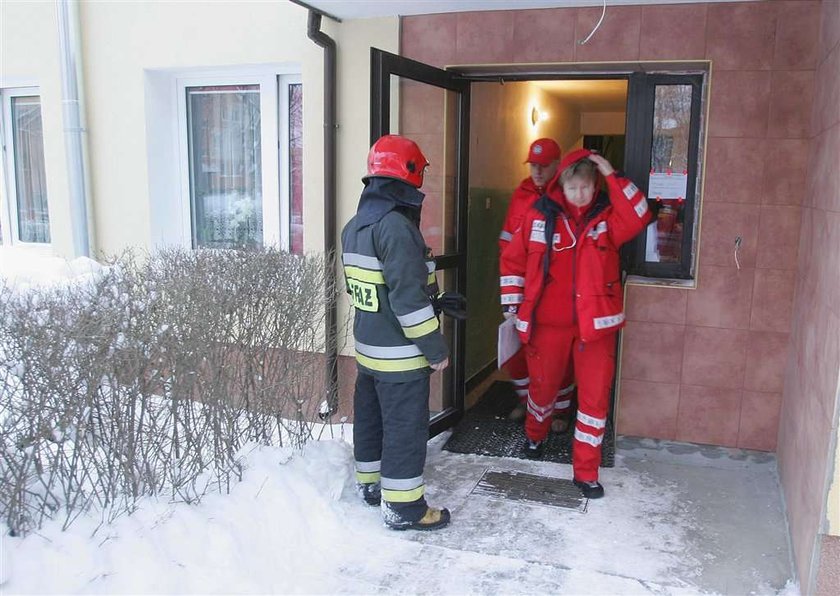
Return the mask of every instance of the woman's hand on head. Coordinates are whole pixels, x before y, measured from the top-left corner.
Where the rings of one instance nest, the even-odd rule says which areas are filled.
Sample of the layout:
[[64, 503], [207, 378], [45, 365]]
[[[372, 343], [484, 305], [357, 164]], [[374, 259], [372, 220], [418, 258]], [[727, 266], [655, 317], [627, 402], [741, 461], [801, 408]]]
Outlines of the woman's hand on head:
[[587, 158], [594, 163], [601, 174], [606, 177], [615, 172], [614, 168], [612, 166], [609, 161], [602, 156], [596, 153], [591, 153]]

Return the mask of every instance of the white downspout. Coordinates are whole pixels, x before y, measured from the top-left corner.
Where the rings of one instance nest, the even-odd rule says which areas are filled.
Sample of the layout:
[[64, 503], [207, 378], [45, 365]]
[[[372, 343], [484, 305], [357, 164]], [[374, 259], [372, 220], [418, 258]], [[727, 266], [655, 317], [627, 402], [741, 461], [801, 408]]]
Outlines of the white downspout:
[[64, 134], [67, 164], [69, 193], [74, 257], [91, 255], [92, 241], [88, 188], [86, 172], [87, 163], [85, 134], [86, 130], [83, 125], [84, 109], [82, 90], [81, 50], [78, 0], [55, 0], [59, 38]]

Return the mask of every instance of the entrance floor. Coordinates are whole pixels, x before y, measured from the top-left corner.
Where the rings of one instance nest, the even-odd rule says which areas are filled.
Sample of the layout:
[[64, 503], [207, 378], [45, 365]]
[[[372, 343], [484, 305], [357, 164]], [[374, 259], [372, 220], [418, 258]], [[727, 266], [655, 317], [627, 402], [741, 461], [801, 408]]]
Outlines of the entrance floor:
[[506, 458], [456, 454], [440, 450], [449, 436], [446, 432], [431, 441], [426, 469], [427, 498], [431, 504], [449, 507], [454, 517], [451, 527], [441, 532], [409, 534], [406, 538], [423, 544], [420, 569], [431, 581], [428, 587], [446, 592], [456, 586], [433, 586], [436, 573], [472, 551], [476, 564], [460, 587], [469, 592], [498, 593], [500, 587], [521, 593], [662, 594], [692, 593], [755, 594], [797, 593], [791, 579], [793, 574], [786, 522], [774, 454], [626, 437], [618, 437], [615, 467], [600, 470], [607, 497], [589, 503], [586, 512], [489, 496], [481, 491], [471, 492], [486, 471], [521, 472], [556, 478], [571, 479], [571, 465]]

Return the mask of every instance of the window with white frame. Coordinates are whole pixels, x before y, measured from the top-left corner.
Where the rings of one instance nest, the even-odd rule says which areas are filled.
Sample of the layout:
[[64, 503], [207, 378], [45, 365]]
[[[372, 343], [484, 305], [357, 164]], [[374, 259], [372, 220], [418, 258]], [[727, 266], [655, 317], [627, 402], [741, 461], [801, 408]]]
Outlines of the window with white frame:
[[2, 102], [2, 117], [1, 121], [4, 162], [3, 167], [3, 199], [0, 203], [0, 240], [4, 245], [17, 244], [46, 245], [50, 243], [49, 211], [48, 206], [40, 96], [37, 88], [8, 88], [0, 90]]
[[195, 248], [227, 248], [272, 245], [302, 253], [302, 87], [299, 76], [271, 74], [186, 76], [176, 78], [178, 102], [182, 236]]

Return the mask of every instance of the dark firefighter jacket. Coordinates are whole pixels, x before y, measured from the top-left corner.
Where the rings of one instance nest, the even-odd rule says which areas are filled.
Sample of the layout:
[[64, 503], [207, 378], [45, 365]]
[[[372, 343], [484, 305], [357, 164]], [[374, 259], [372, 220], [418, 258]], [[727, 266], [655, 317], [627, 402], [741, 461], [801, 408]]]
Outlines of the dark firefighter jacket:
[[419, 209], [423, 194], [402, 182], [380, 178], [368, 178], [358, 211], [342, 231], [342, 258], [347, 290], [355, 308], [354, 335], [357, 364], [361, 371], [392, 382], [401, 382], [423, 377], [431, 373], [430, 365], [448, 358], [449, 352], [430, 298], [437, 294], [434, 260], [419, 231]]

